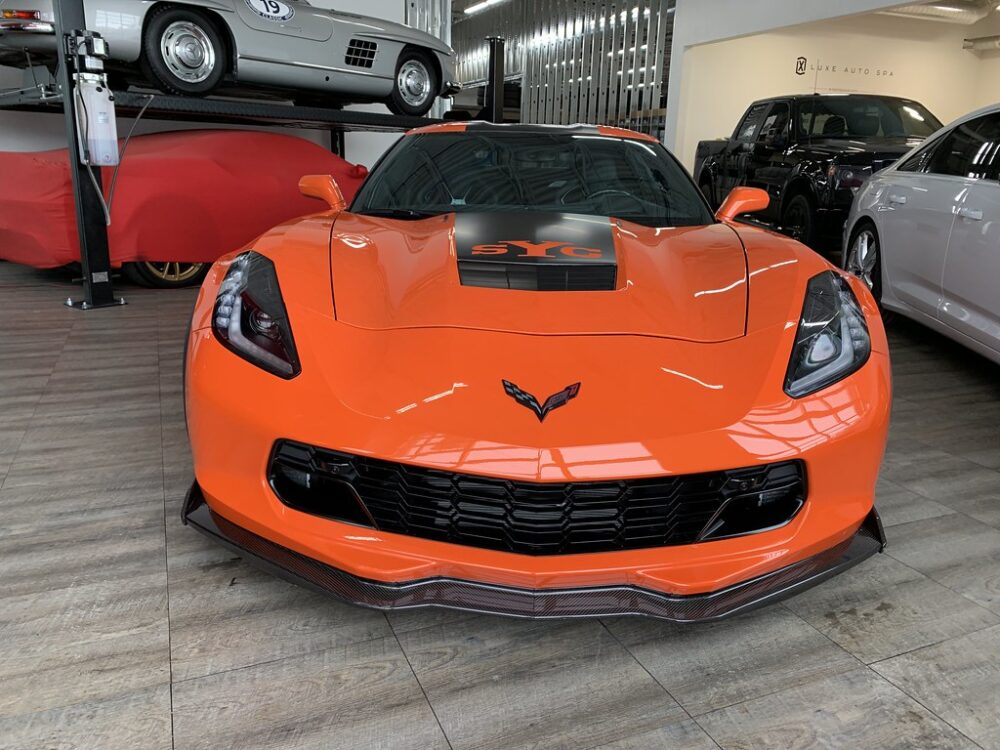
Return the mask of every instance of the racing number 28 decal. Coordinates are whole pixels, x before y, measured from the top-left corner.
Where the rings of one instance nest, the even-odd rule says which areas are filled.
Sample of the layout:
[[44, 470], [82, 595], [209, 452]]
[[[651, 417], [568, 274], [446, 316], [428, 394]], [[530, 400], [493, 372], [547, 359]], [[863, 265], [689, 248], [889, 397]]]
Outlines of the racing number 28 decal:
[[268, 20], [277, 21], [286, 21], [291, 19], [294, 15], [294, 9], [286, 3], [279, 0], [245, 0], [248, 7], [259, 16]]

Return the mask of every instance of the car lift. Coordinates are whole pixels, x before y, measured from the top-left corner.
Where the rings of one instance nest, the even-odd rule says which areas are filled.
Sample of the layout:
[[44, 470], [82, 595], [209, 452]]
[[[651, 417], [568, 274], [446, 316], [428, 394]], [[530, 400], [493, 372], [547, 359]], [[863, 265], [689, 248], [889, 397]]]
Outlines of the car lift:
[[[75, 79], [77, 56], [69, 51], [70, 43], [86, 25], [83, 0], [61, 0], [54, 4], [57, 37], [60, 41], [56, 93], [46, 95], [39, 89], [0, 93], [0, 110], [64, 113], [65, 124], [83, 272], [83, 299], [71, 306], [84, 310], [125, 304], [114, 292], [106, 223], [101, 198], [86, 165], [81, 162], [77, 143]], [[229, 124], [280, 126], [326, 130], [331, 133], [331, 149], [340, 156], [344, 156], [343, 135], [346, 131], [399, 132], [437, 122], [433, 119], [367, 112], [308, 107], [266, 101], [196, 98], [114, 91], [113, 96], [117, 115], [134, 116], [144, 109], [144, 116], [154, 119]], [[100, 170], [95, 168], [96, 185], [100, 186]]]

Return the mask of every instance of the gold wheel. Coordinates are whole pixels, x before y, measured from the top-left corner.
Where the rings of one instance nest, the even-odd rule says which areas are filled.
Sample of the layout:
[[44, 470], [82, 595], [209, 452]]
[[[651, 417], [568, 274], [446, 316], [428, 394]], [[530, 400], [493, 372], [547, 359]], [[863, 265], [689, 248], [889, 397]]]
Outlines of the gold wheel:
[[160, 281], [172, 285], [181, 284], [194, 278], [201, 272], [205, 264], [201, 263], [166, 262], [142, 262], [142, 266], [151, 276]]

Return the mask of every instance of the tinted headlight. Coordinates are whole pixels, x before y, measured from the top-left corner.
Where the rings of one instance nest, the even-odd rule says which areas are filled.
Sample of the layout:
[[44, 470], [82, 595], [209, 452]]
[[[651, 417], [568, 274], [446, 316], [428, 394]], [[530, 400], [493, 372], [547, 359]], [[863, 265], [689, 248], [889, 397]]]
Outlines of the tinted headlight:
[[799, 398], [831, 385], [859, 369], [867, 360], [871, 351], [870, 337], [864, 315], [856, 298], [845, 279], [833, 271], [827, 271], [814, 277], [809, 281], [784, 386], [785, 392], [790, 396]]
[[831, 165], [828, 171], [828, 175], [833, 181], [836, 188], [841, 189], [849, 189], [853, 192], [856, 193], [871, 174], [872, 170], [870, 166]]
[[250, 250], [236, 257], [232, 263], [218, 291], [213, 316], [212, 329], [219, 341], [229, 349], [248, 361], [274, 374], [287, 379], [295, 376], [301, 371], [291, 331], [273, 263], [267, 258]]

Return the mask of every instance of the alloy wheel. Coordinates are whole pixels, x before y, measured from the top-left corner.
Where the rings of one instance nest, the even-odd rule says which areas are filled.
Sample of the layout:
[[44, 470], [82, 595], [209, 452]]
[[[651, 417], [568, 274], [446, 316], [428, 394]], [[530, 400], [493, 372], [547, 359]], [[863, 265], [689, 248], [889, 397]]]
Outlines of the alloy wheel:
[[166, 262], [143, 262], [142, 265], [149, 274], [159, 280], [173, 285], [180, 284], [197, 276], [201, 271], [205, 264], [201, 263]]
[[401, 65], [397, 74], [397, 87], [400, 97], [408, 106], [417, 108], [425, 104], [431, 93], [431, 75], [425, 64], [419, 59], [409, 59]]
[[216, 66], [216, 51], [211, 39], [199, 25], [190, 21], [177, 21], [167, 26], [160, 38], [160, 50], [163, 61], [177, 79], [190, 84], [202, 83], [211, 76]]
[[878, 267], [878, 245], [873, 230], [866, 228], [857, 233], [850, 249], [846, 266], [846, 270], [861, 279], [869, 289], [874, 292], [876, 283], [875, 274]]

